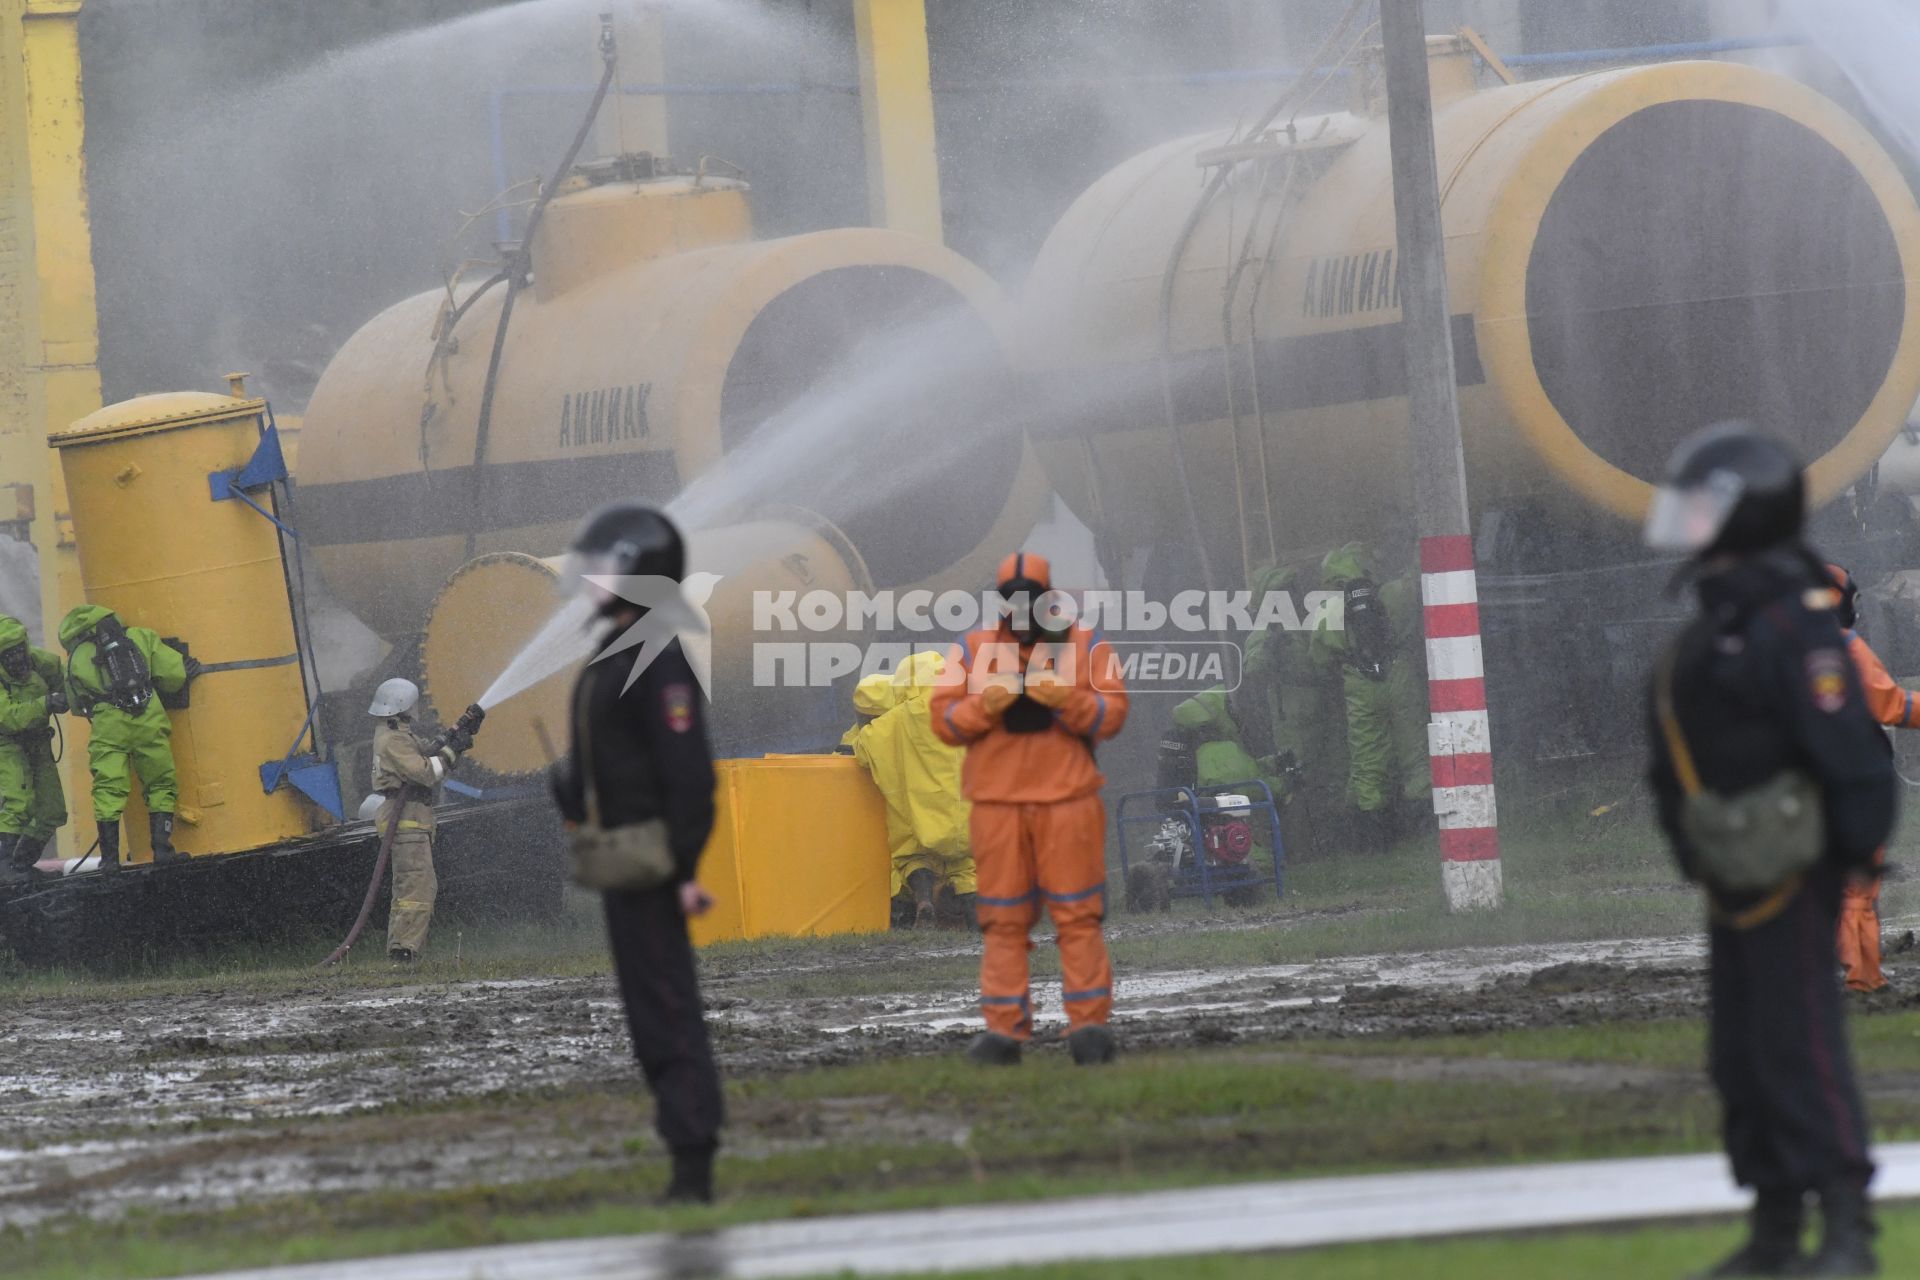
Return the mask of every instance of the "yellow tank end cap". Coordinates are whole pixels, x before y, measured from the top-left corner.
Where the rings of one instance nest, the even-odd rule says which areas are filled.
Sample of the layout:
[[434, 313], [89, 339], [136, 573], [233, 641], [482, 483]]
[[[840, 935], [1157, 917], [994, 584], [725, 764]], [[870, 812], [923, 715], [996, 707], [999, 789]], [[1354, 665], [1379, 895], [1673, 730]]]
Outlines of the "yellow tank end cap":
[[262, 399], [237, 399], [233, 396], [206, 392], [169, 392], [144, 395], [99, 409], [48, 437], [49, 444], [56, 448], [95, 442], [102, 439], [176, 429], [261, 414], [267, 407]]

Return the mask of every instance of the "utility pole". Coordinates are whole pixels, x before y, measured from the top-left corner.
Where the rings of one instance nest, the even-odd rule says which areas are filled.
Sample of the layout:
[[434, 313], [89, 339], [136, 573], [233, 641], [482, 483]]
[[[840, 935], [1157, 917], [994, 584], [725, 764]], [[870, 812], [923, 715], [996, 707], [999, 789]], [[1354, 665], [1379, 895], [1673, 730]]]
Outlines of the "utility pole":
[[1380, 25], [1387, 93], [1408, 391], [1415, 514], [1419, 540], [1430, 716], [1428, 732], [1445, 892], [1455, 911], [1498, 907], [1503, 896], [1486, 691], [1447, 282], [1423, 0], [1380, 0]]

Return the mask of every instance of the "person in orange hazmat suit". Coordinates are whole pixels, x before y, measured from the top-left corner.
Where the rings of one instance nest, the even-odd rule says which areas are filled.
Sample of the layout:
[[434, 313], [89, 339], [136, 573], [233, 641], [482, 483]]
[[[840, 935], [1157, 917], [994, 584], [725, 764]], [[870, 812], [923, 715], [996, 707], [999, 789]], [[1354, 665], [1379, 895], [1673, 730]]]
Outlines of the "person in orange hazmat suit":
[[1086, 627], [1061, 619], [1045, 558], [1018, 552], [1001, 563], [996, 587], [1007, 608], [995, 627], [972, 633], [955, 646], [929, 708], [934, 730], [944, 741], [967, 748], [961, 788], [972, 805], [971, 830], [978, 891], [976, 906], [984, 941], [981, 974], [981, 1005], [987, 1028], [969, 1047], [968, 1057], [987, 1064], [1016, 1065], [1033, 1029], [1029, 974], [1030, 933], [1043, 901], [1055, 924], [1061, 960], [1069, 1048], [1076, 1063], [1091, 1066], [1112, 1060], [1117, 1048], [1108, 1028], [1114, 979], [1102, 932], [1106, 901], [1105, 818], [1095, 747], [1123, 728], [1129, 707], [1119, 665], [1111, 648]]
[[[1850, 661], [1860, 677], [1869, 711], [1880, 724], [1895, 729], [1920, 728], [1920, 700], [1894, 680], [1876, 653], [1856, 631], [1858, 587], [1848, 570], [1838, 565], [1827, 565], [1837, 595], [1834, 610], [1842, 628]], [[1881, 966], [1881, 924], [1878, 912], [1880, 876], [1851, 876], [1844, 887], [1837, 946], [1848, 990], [1863, 992], [1879, 991], [1888, 985]], [[1876, 869], [1885, 865], [1885, 848], [1875, 854]]]

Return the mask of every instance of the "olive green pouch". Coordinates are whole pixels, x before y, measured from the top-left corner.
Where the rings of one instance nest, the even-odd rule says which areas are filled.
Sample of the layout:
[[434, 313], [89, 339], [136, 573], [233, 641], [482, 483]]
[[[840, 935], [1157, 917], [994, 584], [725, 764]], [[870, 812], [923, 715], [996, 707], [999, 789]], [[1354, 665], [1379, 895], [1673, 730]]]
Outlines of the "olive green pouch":
[[1674, 710], [1672, 687], [1675, 656], [1670, 650], [1661, 664], [1656, 689], [1657, 712], [1675, 773], [1684, 794], [1680, 819], [1681, 829], [1696, 855], [1700, 877], [1713, 887], [1732, 893], [1761, 893], [1795, 884], [1821, 858], [1825, 842], [1823, 799], [1815, 780], [1799, 770], [1786, 770], [1761, 785], [1732, 796], [1722, 796], [1704, 788]]
[[657, 819], [610, 828], [602, 827], [591, 751], [592, 727], [587, 717], [591, 681], [583, 681], [575, 712], [582, 758], [580, 767], [586, 820], [569, 833], [571, 879], [582, 887], [605, 891], [637, 891], [661, 888], [674, 880], [676, 869], [665, 823]]

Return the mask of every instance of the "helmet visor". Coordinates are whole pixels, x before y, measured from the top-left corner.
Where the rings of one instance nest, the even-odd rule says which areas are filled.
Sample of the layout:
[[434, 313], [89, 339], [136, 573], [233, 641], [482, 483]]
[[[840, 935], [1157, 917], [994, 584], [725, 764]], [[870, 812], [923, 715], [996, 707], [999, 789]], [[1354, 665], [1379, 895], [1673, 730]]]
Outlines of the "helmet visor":
[[585, 597], [598, 613], [616, 612], [622, 603], [639, 608], [660, 624], [678, 631], [700, 634], [709, 630], [705, 610], [687, 598], [685, 585], [675, 578], [629, 574], [626, 570], [632, 558], [630, 549], [607, 551], [569, 551], [562, 565], [561, 588], [569, 598]]
[[1693, 554], [1706, 550], [1718, 540], [1740, 503], [1744, 489], [1744, 482], [1732, 471], [1716, 470], [1701, 484], [1685, 487], [1664, 486], [1657, 490], [1646, 520], [1643, 533], [1645, 544], [1655, 550]]
[[584, 595], [589, 598], [596, 609], [608, 607], [619, 599], [607, 580], [619, 577], [623, 567], [622, 557], [613, 550], [580, 551], [567, 552], [563, 562], [560, 582], [562, 593], [569, 597]]

